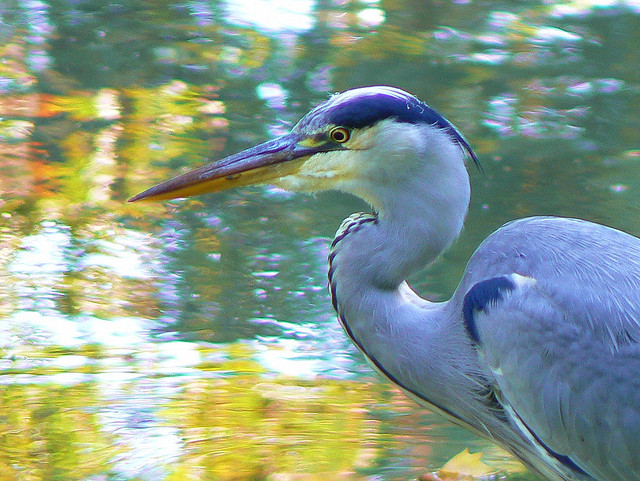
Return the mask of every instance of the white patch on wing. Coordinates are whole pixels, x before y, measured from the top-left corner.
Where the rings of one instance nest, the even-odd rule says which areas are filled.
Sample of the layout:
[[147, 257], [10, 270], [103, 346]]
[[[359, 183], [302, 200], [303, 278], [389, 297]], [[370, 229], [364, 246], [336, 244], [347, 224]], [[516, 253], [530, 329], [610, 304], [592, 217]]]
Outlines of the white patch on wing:
[[514, 273], [509, 276], [511, 281], [514, 283], [517, 288], [531, 287], [537, 283], [537, 279], [529, 276], [525, 276], [515, 273]]

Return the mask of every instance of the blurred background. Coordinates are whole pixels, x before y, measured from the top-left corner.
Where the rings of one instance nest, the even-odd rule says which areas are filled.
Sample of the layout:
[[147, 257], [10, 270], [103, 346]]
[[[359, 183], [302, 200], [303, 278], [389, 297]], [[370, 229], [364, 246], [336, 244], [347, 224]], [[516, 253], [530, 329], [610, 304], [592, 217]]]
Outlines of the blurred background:
[[469, 256], [485, 236], [510, 219], [535, 214], [573, 215], [640, 234], [640, 0], [488, 1], [454, 0], [121, 0], [0, 0], [0, 480], [410, 480], [437, 469], [466, 447], [511, 479], [532, 479], [493, 446], [425, 411], [374, 375], [338, 326], [326, 289], [327, 245], [344, 216], [368, 206], [344, 194], [295, 195], [273, 188], [250, 188], [192, 199], [152, 204], [127, 204], [125, 199], [171, 176], [287, 131], [306, 111], [332, 93], [361, 85], [388, 84], [407, 89], [438, 110], [463, 132], [481, 159], [484, 175], [469, 165], [473, 197], [464, 233], [444, 257], [410, 281], [419, 292], [433, 300], [446, 300], [455, 288]]

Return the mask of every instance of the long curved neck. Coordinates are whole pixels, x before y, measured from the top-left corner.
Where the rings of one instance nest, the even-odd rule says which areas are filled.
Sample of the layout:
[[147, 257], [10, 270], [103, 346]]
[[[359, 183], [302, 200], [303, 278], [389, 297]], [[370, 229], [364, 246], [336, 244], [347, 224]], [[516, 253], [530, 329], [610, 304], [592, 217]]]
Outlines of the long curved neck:
[[[468, 175], [456, 146], [452, 144], [451, 157], [431, 159], [420, 164], [420, 171], [413, 170], [407, 174], [400, 184], [379, 185], [375, 193], [379, 214], [356, 214], [344, 221], [335, 238], [330, 256], [330, 284], [334, 305], [347, 332], [370, 360], [390, 378], [408, 390], [419, 390], [450, 368], [446, 367], [449, 356], [444, 352], [453, 346], [443, 344], [445, 336], [455, 343], [465, 338], [464, 332], [452, 332], [462, 325], [449, 316], [445, 303], [431, 303], [418, 297], [404, 282], [407, 276], [431, 262], [459, 235], [467, 209], [470, 193]], [[443, 394], [447, 392], [446, 380], [442, 379]], [[447, 161], [448, 165], [437, 165]]]

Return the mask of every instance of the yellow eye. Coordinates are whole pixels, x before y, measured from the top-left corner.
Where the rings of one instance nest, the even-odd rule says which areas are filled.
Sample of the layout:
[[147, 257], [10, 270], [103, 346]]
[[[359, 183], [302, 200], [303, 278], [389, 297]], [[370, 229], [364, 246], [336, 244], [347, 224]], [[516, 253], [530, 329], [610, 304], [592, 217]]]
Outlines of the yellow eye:
[[344, 143], [348, 141], [350, 137], [350, 132], [347, 128], [341, 127], [336, 127], [331, 130], [329, 134], [331, 139], [332, 140], [339, 143]]

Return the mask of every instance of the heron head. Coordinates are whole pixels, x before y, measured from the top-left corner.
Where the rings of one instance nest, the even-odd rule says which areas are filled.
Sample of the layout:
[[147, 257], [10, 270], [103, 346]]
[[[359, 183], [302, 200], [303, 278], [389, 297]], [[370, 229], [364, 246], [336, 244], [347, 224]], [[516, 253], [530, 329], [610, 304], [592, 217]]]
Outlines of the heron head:
[[224, 190], [234, 187], [255, 184], [271, 184], [295, 191], [343, 190], [358, 195], [371, 202], [367, 185], [382, 172], [386, 178], [403, 169], [401, 164], [420, 141], [420, 128], [427, 127], [449, 143], [464, 148], [479, 166], [477, 158], [464, 138], [450, 122], [412, 95], [397, 88], [385, 86], [373, 86], [354, 89], [335, 95], [309, 112], [294, 127], [290, 133], [222, 159], [210, 163], [157, 185], [133, 197], [129, 201], [148, 200], [163, 200]]

